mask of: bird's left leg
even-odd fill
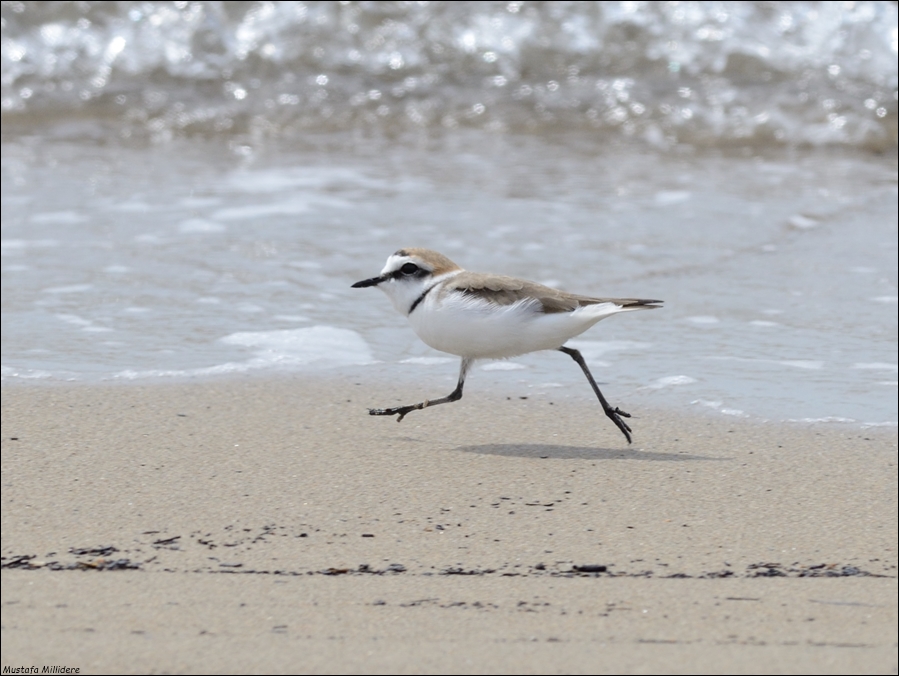
[[[616,407],[612,408],[601,392],[598,386],[580,352],[575,349],[562,346],[558,350],[569,355],[580,366],[587,378],[599,400],[605,413],[624,434],[629,444],[631,443],[631,429],[621,418],[621,416],[629,418],[630,414],[623,411]]]

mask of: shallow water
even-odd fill
[[[98,133],[124,138],[147,137],[162,141],[186,134],[240,134],[255,140],[307,134],[310,130],[467,128],[538,133],[577,128],[598,135],[642,140],[656,147],[744,145],[838,144],[884,151],[895,146],[897,105],[897,8],[895,2],[276,2],[99,2],[55,3],[14,1],[2,4],[0,108],[7,119],[66,119],[58,133]]]
[[[3,379],[125,380],[342,366],[361,374],[375,361],[406,362],[396,373],[418,369],[423,383],[443,388],[455,375],[455,360],[424,347],[378,291],[350,289],[351,282],[377,274],[389,254],[401,246],[422,245],[442,251],[465,267],[522,276],[586,294],[663,298],[665,309],[611,318],[573,341],[613,392],[638,392],[659,402],[776,419],[849,419],[874,424],[896,422],[897,196],[895,159],[821,152],[778,157],[666,156],[611,148],[577,135],[551,139],[476,133],[408,144],[330,136],[314,144],[246,153],[197,140],[143,148],[21,140],[3,144]],[[581,386],[581,373],[559,355],[534,355],[484,368],[522,370],[515,374],[492,373],[492,380],[520,381],[526,387]]]
[[[9,3],[2,5],[2,382],[138,380],[337,369],[363,377],[416,380],[430,397],[455,383],[456,360],[427,349],[377,290],[350,290],[350,283],[377,274],[389,254],[402,246],[434,247],[467,268],[522,276],[584,294],[665,299],[665,309],[606,320],[576,340],[614,403],[654,404],[775,420],[830,420],[897,424],[897,43],[895,3],[289,3]],[[542,354],[482,365],[470,383],[549,397],[590,395],[579,369],[562,355]]]

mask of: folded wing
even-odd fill
[[[663,301],[657,300],[626,298],[597,298],[568,293],[537,283],[505,276],[470,272],[466,271],[453,278],[448,284],[449,288],[458,290],[469,296],[482,299],[501,306],[510,305],[523,300],[532,299],[540,303],[543,313],[556,313],[571,312],[581,307],[606,303],[612,303],[627,309],[652,309],[660,307]]]

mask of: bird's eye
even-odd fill
[[[420,268],[416,264],[412,263],[405,263],[400,269],[401,272],[406,275],[411,275],[417,272]]]

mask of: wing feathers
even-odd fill
[[[544,313],[571,312],[580,307],[604,303],[613,303],[622,307],[632,309],[647,309],[658,308],[662,301],[643,299],[597,298],[567,293],[533,282],[505,276],[464,271],[446,282],[446,288],[458,290],[470,296],[480,298],[498,305],[510,305],[520,301],[533,298],[540,303]]]

